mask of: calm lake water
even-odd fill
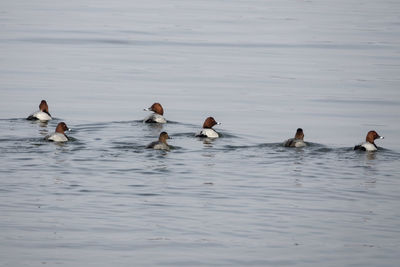
[[[160,1],[31,1],[16,1],[1,1],[0,10],[0,266],[366,266],[397,266],[400,261],[400,119],[400,1],[281,1]],[[148,113],[142,110],[157,101],[163,104],[168,123],[164,125],[148,125],[140,122]],[[215,127],[223,137],[213,141],[194,138],[206,117],[211,115],[223,124]],[[376,153],[354,152],[353,146],[363,141],[367,132],[373,129],[386,138],[376,142],[380,148]],[[67,134],[74,139],[64,145],[43,141],[44,136],[52,132],[61,120],[73,130]],[[41,99],[46,99],[54,119],[47,124],[25,120],[38,106]],[[303,127],[309,146],[299,149],[284,148],[281,142],[293,136],[297,127]],[[166,152],[149,150],[144,147],[156,139],[161,131],[168,131],[173,150]]]

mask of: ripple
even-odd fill
[[[111,38],[56,38],[44,37],[38,38],[35,37],[31,38],[3,39],[3,41],[11,42],[14,41],[28,43],[48,44],[79,45],[106,44],[110,45],[131,46],[143,46],[150,47],[148,46],[161,47],[199,47],[230,48],[241,48],[245,49],[264,48],[275,49],[273,48],[286,49],[291,49],[295,48],[304,49],[324,49],[347,50],[376,50],[392,48],[390,45],[384,45],[365,43],[354,44],[350,43],[295,43],[297,44],[281,43],[243,42],[230,42],[232,43],[224,42],[191,42],[175,41],[171,40],[167,41],[155,40],[134,40]]]

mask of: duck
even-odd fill
[[[355,146],[354,149],[354,150],[371,151],[376,151],[378,148],[375,143],[374,141],[377,139],[384,139],[384,137],[379,135],[375,130],[372,130],[368,132],[366,138],[366,142],[363,143]]]
[[[170,149],[170,147],[167,142],[167,139],[171,139],[168,134],[167,132],[161,132],[159,136],[158,141],[155,141],[146,146],[146,148],[158,150],[165,150],[169,151]]]
[[[54,133],[45,137],[45,141],[46,140],[57,142],[66,142],[71,139],[65,134],[65,131],[70,131],[70,130],[64,122],[59,122]]]
[[[39,105],[39,110],[27,117],[27,120],[39,120],[43,122],[46,122],[52,119],[52,118],[49,112],[48,105],[46,101],[47,100],[42,100]]]
[[[302,129],[303,128],[298,128],[294,137],[295,138],[291,138],[285,141],[283,145],[286,147],[305,147],[306,145],[306,144],[303,139],[304,139],[304,133]]]
[[[196,133],[196,137],[201,137],[214,138],[218,138],[219,136],[219,135],[212,127],[215,125],[220,125],[221,123],[214,121],[216,120],[212,117],[207,117],[204,122],[203,124],[203,128],[197,135]]]
[[[146,117],[143,121],[145,123],[165,123],[167,122],[165,118],[163,117],[164,111],[162,106],[160,103],[156,102],[157,103],[152,104],[152,106],[143,110],[148,111],[153,111],[153,112],[150,116]]]

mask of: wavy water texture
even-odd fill
[[[3,163],[1,195],[3,200],[1,216],[2,240],[7,240],[7,249],[3,246],[3,250],[36,251],[29,260],[71,263],[76,261],[67,256],[77,250],[92,253],[106,250],[115,255],[130,253],[142,263],[169,265],[251,264],[256,265],[318,264],[329,259],[337,264],[348,262],[353,250],[363,254],[370,260],[383,255],[398,243],[398,215],[393,213],[393,207],[399,204],[398,185],[400,154],[389,149],[381,149],[375,153],[355,152],[352,147],[333,147],[311,142],[305,148],[285,148],[282,143],[263,143],[251,145],[247,137],[225,133],[218,140],[208,140],[194,137],[197,126],[178,122],[161,126],[144,124],[140,121],[123,121],[70,125],[74,130],[68,134],[74,139],[64,145],[45,141],[43,135],[55,127],[58,121],[52,121],[47,125],[29,122],[23,119],[0,120],[2,131],[0,138],[0,159]],[[169,131],[174,149],[168,152],[145,149],[146,144],[157,138],[160,131]],[[138,256],[156,252],[160,256],[157,261]],[[197,257],[192,253],[199,249],[210,256],[206,259]],[[186,252],[181,256],[167,256],[177,250]],[[61,257],[49,252],[55,248],[63,253]],[[328,253],[328,249],[342,255],[340,259]],[[312,261],[302,254],[313,251]],[[222,256],[226,251],[239,253],[236,255]],[[52,257],[41,257],[43,251],[50,253]],[[79,263],[86,262],[80,256],[76,259]],[[295,253],[288,258],[287,251]],[[9,262],[16,261],[6,256]]]

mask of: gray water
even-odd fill
[[[0,2],[0,266],[7,266],[311,266],[397,266],[400,259],[400,145],[398,141],[400,104],[400,1],[160,1],[20,1]],[[147,125],[140,121],[148,114],[142,110],[157,101],[163,104],[168,123],[164,125]],[[210,115],[223,124],[214,127],[223,137],[212,141],[194,138],[205,118]],[[372,153],[353,151],[353,146],[363,141],[367,132],[373,129],[386,138],[376,142],[381,149]],[[60,120],[73,129],[68,134],[72,140],[64,144],[47,142],[42,138],[53,131]],[[25,120],[37,107],[42,99],[46,99],[54,119],[47,124]],[[156,139],[161,131],[167,131],[172,138],[169,142],[174,148],[168,152],[148,150],[145,146]],[[303,128],[308,146],[300,149],[283,148],[282,141],[293,136],[298,126]]]

